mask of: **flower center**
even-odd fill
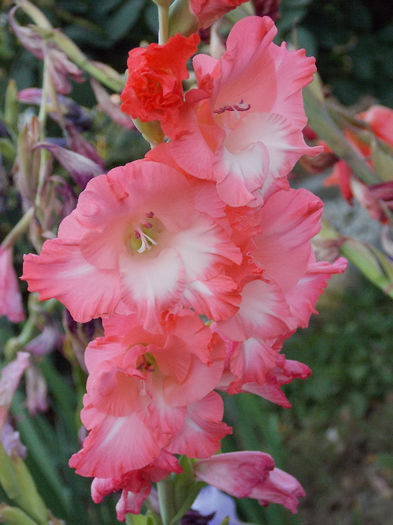
[[[143,373],[148,372],[154,372],[156,367],[156,362],[154,356],[150,353],[148,352],[138,357],[136,367],[139,370]]]
[[[143,220],[137,223],[134,223],[127,228],[125,236],[125,242],[128,252],[133,255],[140,254],[148,252],[158,244],[159,235],[163,230],[163,226],[160,220],[156,218],[153,212],[148,212]]]

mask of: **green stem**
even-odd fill
[[[1,248],[5,249],[13,246],[16,242],[25,232],[29,226],[30,222],[34,215],[34,207],[30,207],[27,211],[23,216],[8,234],[4,239],[1,244]]]
[[[158,42],[160,45],[164,45],[168,41],[169,33],[169,27],[168,23],[169,17],[169,9],[168,5],[163,5],[157,4],[158,10],[159,25]]]
[[[41,142],[45,140],[45,132],[47,113],[47,101],[51,82],[48,63],[48,60],[45,56],[44,60],[43,83],[41,101],[38,117],[39,124],[40,140]],[[35,205],[38,210],[40,207],[41,193],[45,182],[47,162],[49,157],[49,153],[45,148],[41,148],[40,155],[40,160],[39,175],[35,201]]]
[[[160,511],[163,525],[172,525],[171,521],[176,512],[175,511],[174,494],[173,487],[173,483],[170,477],[168,477],[157,484],[158,498],[159,496]]]

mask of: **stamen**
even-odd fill
[[[252,108],[250,104],[245,104],[243,99],[242,98],[239,104],[230,105],[227,105],[223,106],[216,110],[214,110],[214,113],[219,114],[221,114],[227,111],[243,112],[248,110]]]
[[[141,230],[137,230],[136,233],[139,233],[139,237],[136,237],[141,240],[141,245],[138,250],[137,248],[137,253],[143,253],[147,250],[151,250],[151,245],[157,245],[157,242]]]
[[[154,212],[151,211],[147,213],[146,216],[148,218],[153,218],[154,216]]]
[[[151,224],[153,223],[147,222],[145,223],[143,223],[142,226],[147,229],[151,229],[153,225]]]

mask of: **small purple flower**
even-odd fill
[[[192,505],[191,511],[196,511],[210,520],[208,521],[190,521],[182,522],[182,525],[204,525],[205,523],[209,525],[221,525],[222,521],[227,517],[229,517],[229,525],[240,525],[240,521],[237,516],[236,511],[236,506],[234,500],[230,496],[225,494],[212,486],[208,486],[203,488]]]

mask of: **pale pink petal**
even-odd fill
[[[299,281],[296,286],[291,289],[286,295],[287,300],[290,307],[291,313],[297,320],[300,327],[307,327],[312,313],[317,313],[315,307],[317,300],[322,293],[332,275],[336,273],[343,273],[347,267],[347,260],[341,257],[332,265],[327,262],[314,262],[316,258],[312,256],[308,268],[304,275]]]
[[[261,385],[257,383],[247,383],[241,386],[241,392],[250,393],[257,395],[273,403],[283,407],[287,409],[291,408],[291,404],[283,392],[282,392],[280,384],[277,381],[273,380],[270,382],[266,382]]]
[[[267,17],[246,17],[234,25],[228,37],[226,45],[227,50],[220,62],[221,66],[221,74],[215,88],[217,95],[215,102],[216,107],[221,107],[230,104],[236,104],[243,100],[258,111],[267,111],[271,109],[277,96],[277,86],[278,80],[276,75],[274,62],[268,50],[277,31],[272,20]]]
[[[241,147],[236,151],[232,151],[224,144],[223,150],[218,152],[216,155],[214,166],[217,174],[217,191],[222,200],[231,206],[256,205],[260,204],[260,196],[255,192],[264,185],[269,167],[269,154],[265,145],[255,137],[255,140]]]
[[[192,367],[186,381],[182,383],[178,383],[172,376],[167,376],[164,387],[164,396],[167,403],[173,406],[184,406],[197,401],[204,397],[217,386],[222,374],[224,366],[224,354],[220,352],[217,360],[214,360],[210,365],[206,365],[196,358],[193,359]]]
[[[250,338],[239,344],[230,361],[230,368],[233,374],[239,378],[244,383],[255,382],[260,384],[264,382],[267,374],[276,367],[277,360],[279,355],[279,349],[275,348],[272,344],[268,344],[263,341],[254,338]]]
[[[151,463],[159,454],[161,449],[157,435],[146,422],[142,420],[138,414],[134,413],[123,417],[106,416],[98,427],[93,428],[84,442],[82,450],[72,456],[69,462],[69,466],[76,469],[77,473],[83,476],[105,478],[118,477],[131,470],[139,469]]]
[[[233,316],[237,311],[239,307],[241,298],[238,289],[238,287],[234,280],[227,276],[223,275],[217,275],[204,280],[194,280],[186,286],[183,292],[182,301],[185,306],[190,306],[198,313],[202,315],[206,315],[209,319],[222,320]]]
[[[126,513],[140,514],[142,505],[150,493],[151,487],[146,485],[140,492],[136,493],[128,491],[122,491],[122,494],[116,506],[117,518],[120,521],[125,521]]]
[[[242,300],[239,311],[233,318],[217,323],[218,332],[235,341],[243,341],[251,337],[257,337],[273,339],[287,333],[293,326],[293,319],[286,300],[283,294],[279,288],[273,281],[269,282],[261,280],[255,280],[248,283],[243,287],[242,296]]]
[[[274,462],[271,456],[261,452],[244,451],[214,455],[207,459],[203,459],[196,462],[194,467],[194,471],[197,478],[229,494],[239,498],[248,497],[253,488],[262,482],[266,480],[270,472],[274,467]]]
[[[274,281],[279,284],[280,288],[285,292],[291,289],[305,273],[310,258],[311,246],[310,239],[317,234],[320,229],[323,204],[318,197],[304,189],[296,190],[291,189],[286,191],[278,191],[268,198],[261,210],[261,233],[255,237],[255,248],[252,253],[253,258]]]
[[[80,252],[79,246],[57,239],[45,241],[40,256],[29,254],[24,256],[24,272],[22,278],[29,281],[28,291],[37,291],[41,300],[46,300],[50,298],[56,298],[66,306],[75,320],[79,322],[86,322],[94,318],[109,313],[114,310],[120,298],[120,292],[118,278],[116,272],[111,270],[99,270],[84,259]]]
[[[249,496],[250,497],[258,500],[259,505],[267,506],[271,503],[277,503],[282,505],[289,509],[293,514],[297,513],[298,499],[305,496],[305,491],[298,481],[291,475],[275,467],[269,474],[268,478],[262,483],[253,488]]]
[[[187,416],[182,427],[176,434],[167,448],[170,451],[177,454],[183,454],[193,458],[206,458],[216,453],[220,447],[220,442],[227,434],[231,433],[231,428],[222,422],[224,407],[221,397],[216,392],[212,392],[196,403],[188,405],[187,410]]]
[[[174,246],[181,256],[185,267],[185,278],[189,281],[205,277],[210,270],[213,263],[220,262],[233,262],[236,264],[240,264],[242,257],[241,251],[227,238],[219,226],[207,218],[200,216],[191,224],[189,228],[183,230],[177,234],[174,242]]]

